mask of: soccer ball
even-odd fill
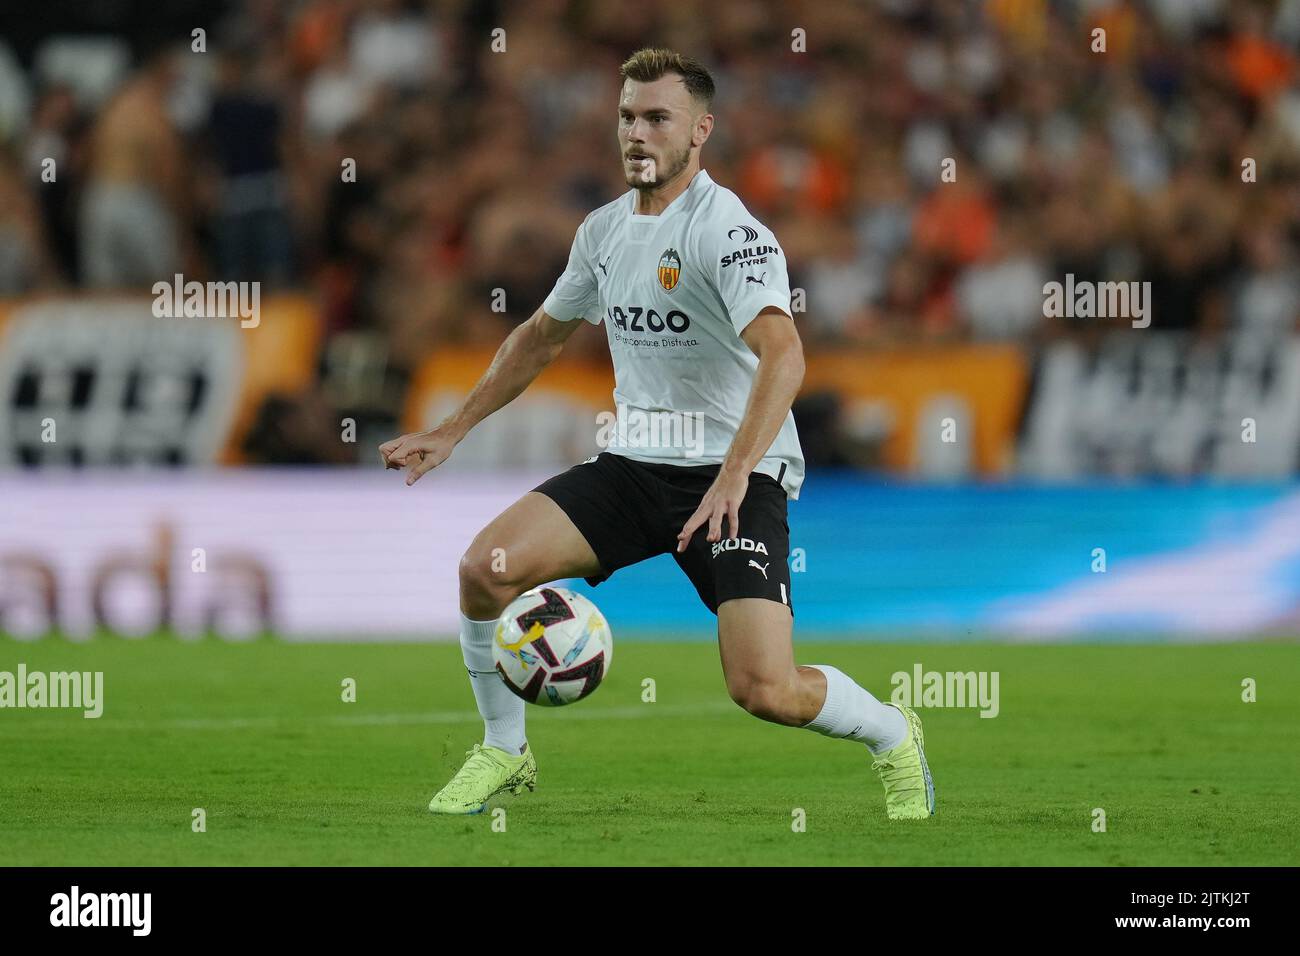
[[[548,586],[529,591],[514,600],[502,613],[498,620],[493,648],[495,668],[511,691],[528,702],[548,706],[560,706],[578,701],[593,692],[607,674],[612,658],[612,634],[601,612],[584,596],[565,588]]]

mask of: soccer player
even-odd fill
[[[696,60],[663,49],[643,49],[623,63],[617,132],[628,192],[587,216],[577,231],[566,269],[539,310],[507,337],[488,369],[456,412],[428,431],[401,436],[379,446],[386,467],[406,470],[408,486],[444,461],[474,425],[518,396],[559,353],[581,319],[606,326],[616,381],[614,395],[620,422],[604,452],[544,482],[505,510],[478,534],[460,561],[461,647],[486,733],[459,771],[429,804],[434,813],[478,813],[493,794],[534,789],[538,764],[525,736],[525,705],[494,670],[491,647],[498,615],[520,593],[554,580],[581,576],[594,586],[622,567],[670,552],[717,619],[721,661],[731,699],[758,718],[860,743],[870,750],[884,786],[888,817],[920,819],[933,815],[935,802],[920,720],[911,709],[883,703],[834,666],[794,664],[786,498],[797,498],[805,469],[791,408],[804,373],[802,346],[793,321],[785,257],[774,235],[700,166],[700,154],[713,129],[713,77]],[[682,418],[668,441],[646,441],[646,429],[622,426],[667,413]],[[493,551],[506,553],[505,571],[493,569]]]

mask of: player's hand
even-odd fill
[[[724,517],[728,522],[728,538],[739,537],[739,509],[749,487],[749,475],[721,471],[701,501],[700,505],[683,527],[677,538],[677,552],[683,552],[696,530],[707,521],[708,525],[707,542],[716,542],[723,539],[722,530]]]
[[[456,439],[438,427],[428,431],[408,434],[381,444],[379,448],[381,460],[387,469],[407,469],[406,485],[411,486],[423,475],[447,460],[456,444]]]

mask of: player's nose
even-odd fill
[[[644,137],[644,131],[643,120],[638,117],[633,122],[628,130],[627,137],[629,144],[643,144],[645,140]]]

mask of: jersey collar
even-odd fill
[[[685,205],[685,200],[694,193],[710,185],[712,181],[705,169],[701,168],[693,177],[687,188],[679,195],[658,215],[652,215],[636,213],[636,189],[629,190],[628,199],[631,219],[639,221],[662,221]]]

